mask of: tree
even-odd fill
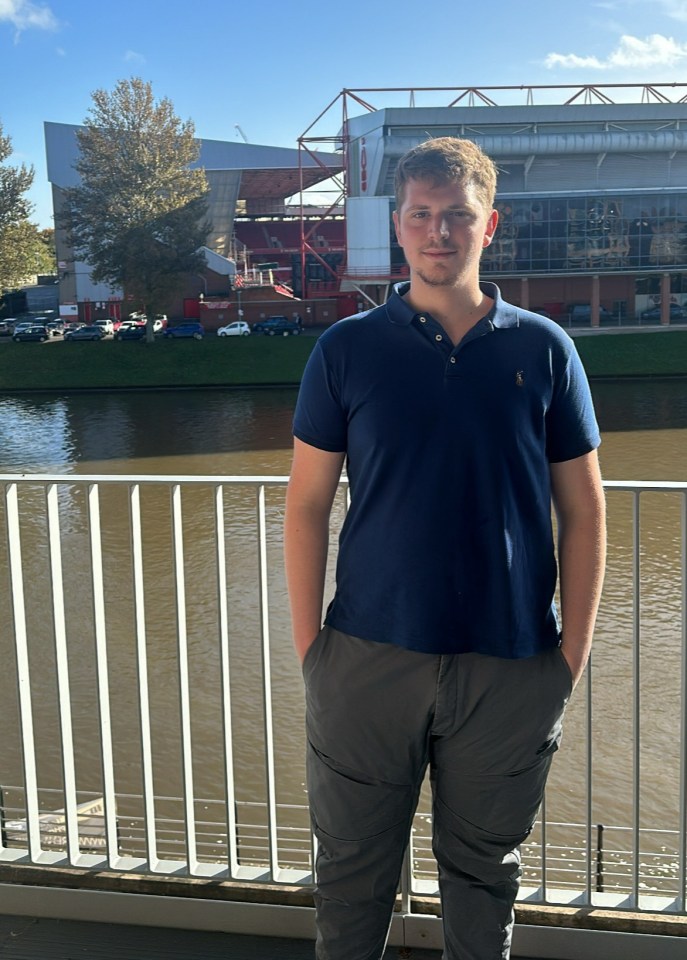
[[[15,166],[4,163],[12,153],[12,145],[10,137],[4,135],[2,126],[0,123],[0,290],[13,287],[36,271],[32,268],[35,264],[34,250],[30,242],[30,235],[37,232],[37,228],[27,220],[33,208],[25,195],[32,184],[34,177],[34,169],[25,165]]]
[[[55,238],[55,231],[53,227],[39,229],[38,235],[41,245],[39,252],[39,261],[41,264],[41,273],[50,274],[57,274],[57,268]]]
[[[141,306],[148,317],[148,339],[152,341],[152,324],[155,313],[163,312],[171,293],[180,288],[185,273],[199,273],[206,264],[199,249],[205,242],[210,226],[206,219],[208,185],[203,169],[190,169],[200,153],[191,121],[182,122],[175,114],[169,98],[155,102],[150,84],[138,78],[118,81],[113,92],[97,90],[83,129],[77,132],[81,156],[75,166],[82,184],[66,191],[66,210],[60,221],[65,226],[76,255],[91,265],[93,280],[124,289]]]
[[[0,289],[8,289],[29,281],[37,274],[50,274],[55,272],[56,267],[54,254],[46,244],[42,233],[34,223],[24,219],[16,223],[10,224],[0,230]]]

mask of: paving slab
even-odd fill
[[[0,960],[314,960],[313,941],[157,928],[103,923],[10,916],[0,916]],[[440,952],[393,947],[386,950],[383,960],[440,960]]]

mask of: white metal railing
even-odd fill
[[[291,653],[280,545],[285,477],[214,477],[4,475],[0,520],[5,548],[0,554],[0,697],[0,862],[197,877],[295,884],[311,883],[313,854],[304,789],[301,676]],[[610,539],[609,572],[593,662],[569,710],[563,756],[555,765],[542,816],[524,850],[523,901],[686,914],[687,800],[687,483],[607,483]],[[427,797],[421,800],[402,882],[402,898],[437,894]],[[335,504],[334,523],[340,523],[346,511],[346,491]],[[618,728],[625,741],[609,748],[609,731]]]

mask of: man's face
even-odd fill
[[[393,216],[397,239],[402,248],[411,271],[411,278],[433,287],[459,287],[477,281],[481,251],[491,243],[498,219],[497,211],[486,209],[473,183],[450,182],[438,185],[422,180],[409,180],[406,185],[403,203]]]

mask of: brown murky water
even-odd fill
[[[0,398],[0,472],[80,474],[194,476],[287,475],[294,390],[261,391],[97,394]],[[642,825],[675,830],[678,810],[681,632],[680,505],[675,495],[651,494],[642,497],[641,574],[640,816]],[[632,579],[631,501],[628,493],[609,496],[609,525],[612,547],[592,669],[593,731],[593,821],[629,825],[632,819]],[[231,706],[237,799],[251,801],[265,798],[264,742],[255,492],[249,488],[231,488],[224,500],[224,543],[226,547]],[[183,493],[183,512],[194,788],[196,797],[212,800],[224,797],[221,665],[219,650],[214,504],[210,485]],[[179,740],[180,721],[174,572],[168,490],[160,485],[142,490],[145,613],[155,793],[181,796],[183,771]],[[593,384],[603,436],[602,465],[606,479],[687,481],[687,384],[686,380]],[[133,594],[128,501],[122,488],[103,487],[101,501],[107,641],[116,788],[123,793],[142,793]],[[85,489],[76,483],[60,492],[71,693],[78,789],[102,791],[102,777],[96,730],[99,722]],[[62,782],[44,497],[36,490],[22,494],[22,533],[34,722],[38,747],[38,784],[59,789]],[[267,538],[277,794],[279,803],[303,803],[305,796],[302,762],[302,695],[299,668],[291,652],[281,553],[282,488],[267,491]],[[564,749],[552,776],[546,815],[552,820],[580,822],[586,818],[585,684],[569,707]],[[4,549],[0,556],[0,718],[4,735],[0,749],[0,784],[22,783],[22,773],[7,566]],[[4,537],[4,504],[0,509]]]

